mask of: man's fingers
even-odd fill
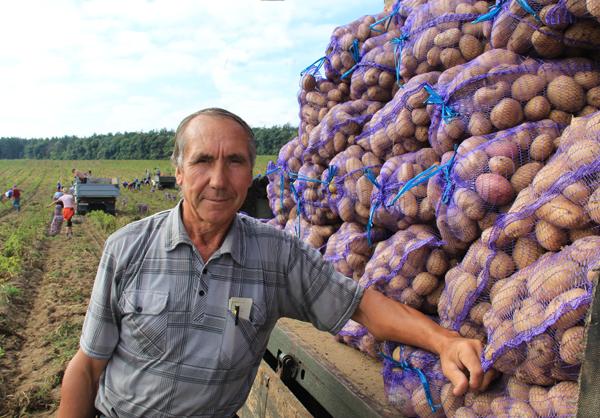
[[[464,373],[458,368],[456,364],[452,363],[447,366],[445,374],[452,384],[453,388],[453,394],[456,396],[460,396],[466,392],[468,388],[468,381]]]
[[[483,381],[479,390],[482,391],[486,390],[488,387],[492,382],[498,376],[497,372],[493,369],[491,369],[484,373]]]

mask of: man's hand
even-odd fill
[[[454,332],[454,335],[448,336],[440,348],[439,354],[441,361],[443,374],[449,379],[453,386],[453,395],[460,396],[467,392],[468,389],[473,390],[484,390],[495,377],[495,373],[491,370],[484,374],[480,360],[483,349],[483,345],[479,340],[463,338]]]

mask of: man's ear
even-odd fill
[[[178,166],[177,166],[175,171],[176,181],[179,186],[181,186],[183,182],[183,170]]]

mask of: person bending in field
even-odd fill
[[[66,234],[67,238],[71,238],[73,236],[72,227],[72,218],[75,212],[75,201],[71,191],[66,191],[63,187],[63,194],[58,198],[53,200],[53,203],[61,202],[63,206],[62,212],[62,216],[66,224]]]
[[[20,201],[23,190],[19,189],[15,184],[11,189],[12,192],[11,195],[13,202],[12,204],[14,208],[17,212],[20,212],[21,205]]]
[[[233,417],[243,405],[248,395],[272,331],[279,317],[287,317],[310,322],[317,328],[336,334],[350,318],[362,324],[379,340],[392,340],[426,349],[440,355],[444,374],[454,385],[454,395],[484,387],[490,375],[484,375],[480,361],[483,346],[478,340],[462,338],[455,332],[444,329],[420,312],[388,298],[372,288],[364,289],[353,280],[335,271],[319,252],[293,236],[250,217],[238,213],[251,183],[256,154],[256,144],[252,130],[241,118],[225,110],[212,108],[203,110],[186,117],[177,128],[172,159],[183,198],[174,208],[131,223],[110,236],[105,243],[83,328],[79,349],[65,371],[58,414],[59,418],[93,416],[95,405],[101,417]]]
[[[53,214],[53,218],[50,226],[49,233],[50,236],[54,236],[60,234],[63,221],[63,204],[60,200],[55,203],[55,206]]]

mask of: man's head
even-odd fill
[[[207,111],[200,111],[184,119],[177,130],[175,148],[172,159],[176,166],[176,178],[184,198],[184,222],[188,227],[201,223],[218,229],[227,227],[243,203],[252,180],[252,170],[255,153],[250,127],[236,116],[221,110],[208,109]]]
[[[171,160],[175,167],[180,167],[183,160],[187,138],[184,133],[189,123],[193,120],[200,116],[207,116],[230,119],[240,125],[248,136],[248,150],[252,167],[254,168],[256,157],[256,143],[254,133],[248,124],[240,117],[233,113],[221,108],[206,108],[189,115],[181,121],[175,133],[174,145],[174,149]]]

